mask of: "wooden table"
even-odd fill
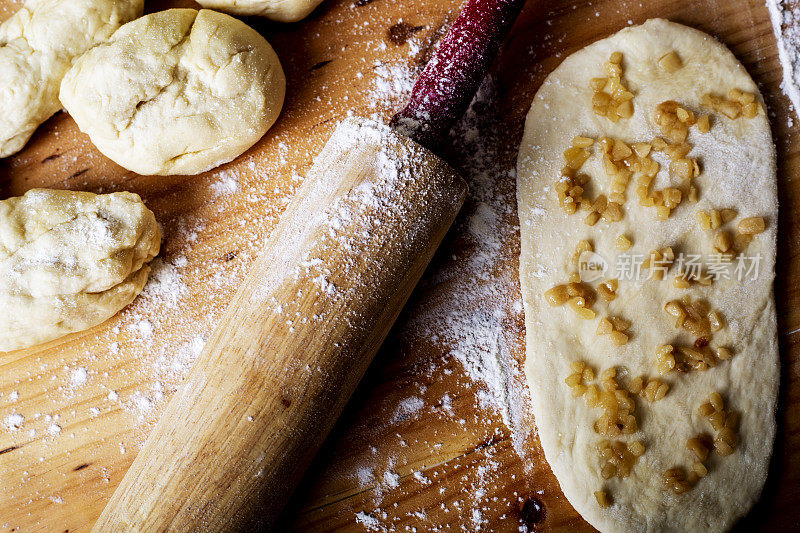
[[[518,237],[513,170],[525,113],[541,80],[569,53],[628,24],[660,16],[709,31],[728,45],[760,84],[770,110],[779,159],[780,219],[777,295],[783,375],[779,431],[772,471],[761,502],[740,529],[800,529],[800,417],[789,408],[800,402],[800,298],[795,283],[800,265],[797,221],[798,121],[779,88],[782,75],[766,7],[761,0],[529,1],[471,114],[455,130],[448,156],[470,182],[472,197],[287,510],[281,529],[402,531],[461,530],[516,531],[525,524],[536,530],[591,530],[563,497],[538,444],[521,375],[524,330],[517,274]],[[100,513],[233,291],[338,119],[350,112],[387,119],[398,106],[431,48],[458,12],[459,0],[329,0],[305,22],[286,26],[249,19],[274,45],[287,73],[289,88],[283,116],[263,140],[235,162],[197,177],[145,177],[128,172],[103,157],[63,112],[42,126],[23,152],[0,162],[0,195],[11,196],[39,186],[96,191],[130,190],[142,194],[164,228],[165,238],[160,262],[144,296],[107,324],[39,348],[0,355],[0,423],[12,412],[26,417],[16,432],[0,425],[0,531],[87,531]],[[0,20],[8,17],[22,2],[0,1]],[[152,0],[147,11],[193,3]]]

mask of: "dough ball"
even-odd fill
[[[61,86],[60,98],[66,109],[101,152],[120,165],[139,174],[198,174],[234,159],[258,141],[277,119],[284,100],[285,78],[277,56],[263,37],[244,23],[227,15],[208,10],[172,9],[145,16],[123,26],[106,42],[83,55],[66,74]]]
[[[161,235],[155,217],[136,194],[125,192],[102,195],[69,191],[34,189],[22,196],[0,201],[0,307],[4,314],[0,324],[0,352],[20,349],[49,341],[67,334],[87,329],[105,321],[127,305],[141,292],[149,273],[148,262],[159,252]]]
[[[142,13],[143,0],[28,0],[23,7],[0,26],[0,157],[6,157],[20,150],[38,126],[62,107],[58,97],[59,87],[64,74],[74,59],[96,44],[105,40],[124,23],[134,19]]]
[[[535,421],[545,456],[569,502],[600,532],[726,531],[756,503],[767,474],[776,429],[775,412],[779,379],[776,315],[772,287],[775,271],[777,215],[776,157],[768,121],[757,86],[731,52],[711,36],[680,24],[657,19],[623,30],[571,54],[546,79],[535,96],[528,114],[517,163],[517,192],[521,233],[520,274],[526,321],[526,369]],[[698,458],[686,446],[690,438],[720,435],[719,428],[698,411],[713,391],[723,395],[725,409],[739,414],[735,449],[727,455],[716,445],[704,460],[707,475],[694,480],[689,472]],[[599,374],[613,367],[621,390],[628,390],[635,407],[621,428],[606,408],[628,409],[612,394],[598,407],[592,396],[610,385]],[[715,249],[723,232],[733,238],[742,219],[763,216],[765,231],[729,250],[730,268],[724,275],[725,257]],[[757,110],[749,115],[710,104],[708,95],[727,98],[731,91],[744,91]],[[624,97],[615,66],[632,97],[633,114],[609,118],[608,86]],[[675,101],[685,113],[686,137],[664,132],[669,116],[656,112],[663,102]],[[668,188],[685,191],[669,216],[658,218],[656,207],[645,200]],[[612,194],[622,194],[622,215],[585,222],[603,194],[611,204]],[[550,289],[560,286],[563,291],[584,290],[595,316],[580,313]],[[643,261],[652,251],[672,247],[675,258],[661,278]],[[583,184],[582,206],[571,214],[559,192],[571,181],[570,175]],[[652,402],[635,392],[639,376],[668,385],[665,396]],[[729,208],[735,211],[712,231],[697,222],[700,214]],[[688,286],[674,282],[695,261],[712,282],[696,282],[697,271]],[[637,440],[646,447],[632,466],[616,446],[628,447]],[[658,348],[665,345],[674,346],[673,367],[659,368]],[[692,318],[679,321],[665,311],[666,303],[678,301]],[[665,473],[676,467],[690,487],[664,484]],[[677,172],[688,157],[700,164],[689,178]],[[698,303],[703,302],[724,324],[715,328]],[[580,241],[588,241],[594,252],[587,258],[576,254]],[[585,162],[579,150],[569,150],[572,143],[588,142]],[[601,281],[616,280],[613,296],[601,290]],[[566,286],[571,274],[580,272],[582,284]],[[594,491],[604,491],[611,501],[604,507]],[[730,356],[708,355],[718,347],[728,348]],[[594,371],[575,375],[582,361]],[[606,64],[619,51],[622,63]],[[710,117],[710,127],[701,127],[703,116]],[[629,241],[618,249],[619,235]],[[696,186],[696,202],[687,191]],[[597,267],[582,270],[581,261]],[[734,271],[742,263],[749,273]],[[692,353],[707,359],[692,360]]]
[[[197,0],[204,7],[238,15],[251,16],[262,16],[280,22],[295,22],[307,17],[323,0]]]

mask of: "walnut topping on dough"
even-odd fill
[[[698,160],[688,156],[695,146],[687,142],[691,126],[701,133],[710,132],[711,122],[708,114],[697,117],[692,110],[671,99],[656,106],[654,120],[666,139],[629,143],[609,137],[576,136],[563,154],[565,161],[561,179],[556,186],[560,204],[567,214],[585,211],[584,223],[593,227],[601,218],[611,223],[622,219],[627,187],[632,177],[636,176],[639,205],[655,208],[658,220],[666,220],[685,197],[694,204],[700,199],[698,189],[691,181],[702,173]],[[603,407],[604,413],[594,424],[594,432],[607,437],[615,437],[639,431],[630,392],[652,403],[665,397],[670,388],[669,384],[656,378],[638,377],[632,380],[628,391],[618,386],[614,367],[600,374],[603,390],[592,383],[595,372],[583,362],[573,363],[573,372],[565,380],[575,398],[584,396],[589,407]],[[671,318],[675,326],[698,338],[693,346],[662,345],[657,351],[657,371],[662,375],[675,371],[705,370],[731,358],[729,348],[710,346],[711,335],[723,329],[723,317],[704,301],[685,298],[665,303],[664,310]],[[632,96],[622,83],[621,53],[615,52],[605,66],[610,77],[591,79],[594,112],[615,121],[632,116]],[[619,281],[611,279],[599,284],[596,293],[573,272],[570,284],[554,286],[544,295],[551,306],[568,304],[581,319],[592,320],[598,315],[592,308],[597,296],[608,303],[616,299]],[[753,236],[763,232],[766,226],[763,217],[743,218],[738,225],[738,242],[722,227],[738,215],[734,209],[697,211],[697,218],[703,230],[719,230],[714,237],[713,251],[732,258],[734,249],[748,245]],[[602,440],[598,445],[601,462],[600,472],[603,479],[627,477],[633,464],[645,450],[640,441],[634,441],[635,455],[623,441]],[[700,437],[689,439],[687,446],[697,457],[688,474],[680,467],[670,468],[664,474],[664,483],[677,494],[687,491],[708,472],[704,462],[709,448]],[[583,196],[591,177],[579,172],[590,157],[595,143],[600,145],[603,171],[611,180],[611,195],[598,194],[593,201]],[[755,95],[732,90],[727,101],[706,94],[703,103],[731,118],[754,115]],[[628,344],[630,321],[612,316],[602,316],[596,328],[597,335],[608,336],[617,347]],[[642,266],[650,271],[650,278],[662,281],[676,258],[672,247],[651,250]],[[669,160],[669,175],[683,182],[683,188],[669,186],[650,192],[661,166],[652,155],[661,151]],[[672,285],[678,289],[690,289],[693,283],[709,287],[713,278],[701,271],[691,277],[679,267]],[[736,438],[729,429],[724,429],[712,445],[723,455],[732,453]],[[658,59],[659,67],[671,74],[683,67],[680,58],[672,51]],[[577,244],[570,261],[576,267],[583,253],[596,251],[593,244],[585,238]],[[623,233],[615,241],[618,250],[628,250],[633,243]],[[607,492],[603,490],[595,493],[601,507],[609,504]],[[711,414],[718,419],[725,416],[720,407]]]
[[[756,94],[747,92],[734,88],[729,91],[727,98],[712,94],[703,95],[702,104],[724,115],[728,118],[732,120],[742,117],[749,118],[753,118],[757,116],[762,109],[761,104],[756,101]]]
[[[740,414],[734,411],[725,410],[722,396],[717,392],[713,392],[709,396],[707,401],[700,405],[697,412],[708,421],[717,434],[712,438],[706,435],[698,435],[687,440],[686,447],[691,453],[693,462],[687,476],[681,467],[674,467],[666,470],[663,477],[666,487],[678,494],[688,491],[696,485],[698,481],[708,474],[708,468],[705,463],[713,449],[722,458],[732,455],[739,441],[736,433],[740,419]]]
[[[693,111],[670,99],[656,106],[654,120],[667,140],[657,138],[650,142],[627,143],[610,137],[594,138],[582,135],[574,137],[570,147],[564,151],[565,166],[556,188],[561,206],[568,215],[585,210],[584,223],[593,227],[601,218],[611,223],[622,219],[627,187],[632,177],[636,176],[639,205],[655,208],[658,220],[666,220],[685,197],[695,204],[699,199],[698,189],[691,181],[702,173],[698,160],[687,155],[695,148],[687,141],[690,127],[696,127],[700,133],[709,133],[711,124],[708,114],[697,117]],[[582,362],[573,364],[573,372],[565,380],[575,398],[584,396],[589,407],[603,407],[604,413],[594,424],[594,431],[608,438],[635,433],[639,429],[630,392],[652,403],[665,397],[670,388],[669,384],[656,378],[638,377],[631,381],[629,390],[621,389],[615,379],[617,370],[612,367],[601,374],[602,390],[592,383],[594,371]],[[723,328],[723,317],[704,301],[685,298],[665,303],[664,310],[671,318],[675,326],[698,338],[693,346],[662,345],[657,351],[657,371],[662,375],[675,371],[705,370],[731,358],[729,348],[710,346],[711,335]],[[714,251],[732,258],[734,249],[748,245],[753,235],[762,233],[766,226],[763,217],[744,218],[737,225],[739,243],[722,227],[738,215],[734,209],[713,210],[697,211],[697,217],[703,230],[717,230],[713,244]],[[608,303],[616,299],[619,282],[612,278],[598,285],[596,293],[573,273],[571,283],[552,287],[545,295],[551,306],[568,304],[581,319],[592,320],[598,316],[592,308],[597,296]],[[594,78],[590,84],[595,91],[593,103],[594,112],[615,121],[626,116],[617,109],[621,102],[631,103],[629,98],[615,101],[613,95],[632,96],[622,84],[621,54],[615,52],[606,66],[610,78]],[[627,477],[635,461],[646,450],[639,440],[632,444],[638,453],[634,454],[623,441],[602,440],[597,446],[601,459],[600,473],[603,479]],[[664,475],[665,484],[678,494],[688,490],[708,472],[704,462],[709,450],[703,440],[698,437],[689,440],[687,446],[698,457],[687,474],[681,467],[669,468]],[[591,177],[579,172],[591,155],[594,144],[600,145],[603,171],[611,180],[611,195],[598,194],[593,201],[583,196]],[[727,115],[752,116],[753,94],[732,91],[727,101],[706,97],[704,103],[712,102],[714,109]],[[676,258],[672,247],[651,250],[643,265],[653,279],[662,281]],[[632,323],[618,317],[602,316],[596,328],[597,335],[608,335],[616,346],[627,345],[629,337],[625,332]],[[669,158],[669,174],[682,182],[683,188],[669,186],[650,192],[661,166],[652,155],[660,151]],[[678,289],[690,289],[693,283],[708,287],[713,279],[702,271],[691,277],[679,267],[672,285]],[[723,428],[713,444],[721,455],[731,454],[737,440],[731,430]],[[673,73],[683,66],[675,52],[661,56],[659,67]],[[577,244],[570,261],[576,267],[582,253],[595,251],[593,244],[585,238]],[[633,244],[623,233],[615,240],[617,249],[626,251]],[[609,504],[607,492],[603,490],[595,493],[601,507]]]
[[[623,72],[622,63],[623,55],[619,52],[613,52],[604,67],[608,76],[595,78],[590,81],[590,86],[594,91],[592,103],[595,114],[606,117],[614,123],[623,118],[629,118],[633,115],[634,109],[632,100],[634,96],[627,88],[622,79]]]
[[[774,147],[757,87],[729,51],[705,34],[660,19],[623,31],[569,56],[544,83],[533,100],[518,158],[517,179],[522,246],[520,268],[525,305],[527,349],[526,372],[543,449],[569,501],[597,529],[610,532],[649,529],[726,531],[757,497],[765,478],[775,426],[774,412],[778,379],[775,307],[771,289],[774,275],[777,208]],[[710,404],[703,416],[685,416],[687,404],[693,411],[715,389],[735,406],[743,406],[740,425],[724,406]],[[618,113],[612,85],[617,79],[633,112],[628,120]],[[598,79],[586,74],[603,66],[608,70]],[[746,462],[721,460],[727,454],[746,458]],[[580,299],[578,288],[592,293],[589,301]],[[742,89],[723,97],[702,95],[726,94],[730,86]]]
[[[623,318],[611,316],[613,317],[602,317],[598,324],[597,331],[597,335],[608,335],[612,341],[616,346],[626,345],[630,337],[625,333],[631,325],[631,322]]]

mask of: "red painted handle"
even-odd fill
[[[454,122],[463,115],[487,72],[499,48],[524,4],[524,0],[467,0],[459,16],[441,42],[435,54],[423,70],[412,91],[411,100],[405,108],[393,117],[391,124],[395,129],[426,147],[434,148],[449,130]]]

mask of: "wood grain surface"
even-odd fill
[[[284,515],[281,529],[376,531],[487,530],[591,531],[564,498],[540,450],[519,376],[524,332],[517,276],[518,237],[513,170],[525,113],[540,82],[568,54],[627,25],[660,16],[710,32],[730,47],[760,85],[769,108],[779,159],[780,224],[777,293],[782,370],[778,439],[771,471],[761,502],[739,527],[741,531],[800,530],[800,415],[793,411],[800,401],[800,311],[797,209],[800,199],[797,118],[780,89],[782,75],[768,14],[762,0],[571,0],[529,1],[467,119],[454,129],[448,157],[472,186],[468,203]],[[22,152],[0,162],[0,196],[11,196],[39,186],[95,191],[130,190],[143,195],[165,230],[163,252],[150,287],[132,306],[104,325],[37,348],[0,355],[0,531],[87,531],[100,513],[218,317],[337,121],[350,113],[387,119],[398,108],[429,51],[458,11],[459,0],[328,0],[307,21],[286,26],[247,18],[274,45],[285,67],[289,85],[286,107],[276,126],[254,147],[231,164],[196,177],[149,177],[126,172],[101,155],[62,112],[43,125]],[[7,18],[22,2],[0,1],[0,18]],[[192,2],[148,1],[148,12]],[[2,422],[13,412],[26,418],[15,431]]]

